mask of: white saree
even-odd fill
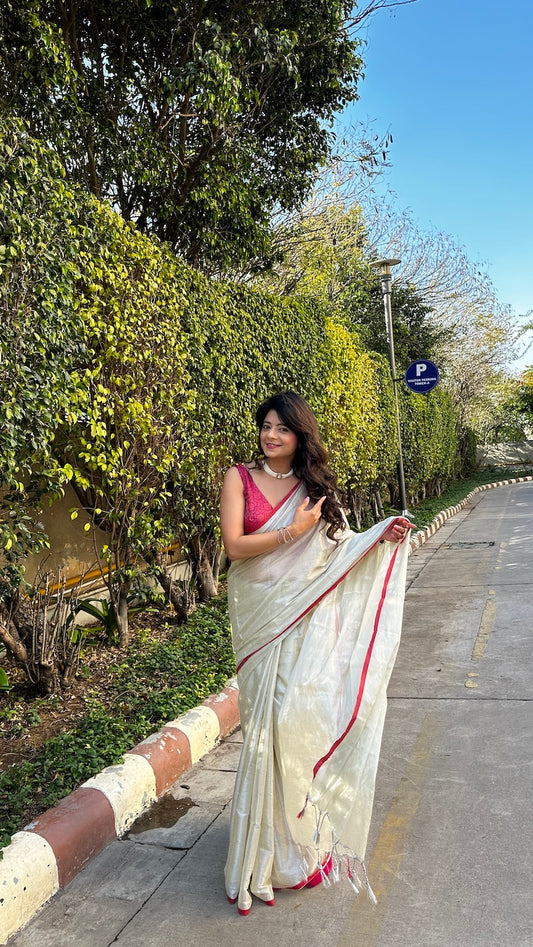
[[[227,895],[245,912],[250,908],[253,894],[264,901],[272,901],[274,889],[300,886],[332,856],[332,877],[337,879],[343,866],[356,891],[363,883],[372,895],[363,864],[373,801],[375,779],[386,707],[386,689],[400,640],[408,544],[379,543],[393,517],[360,534],[345,530],[336,541],[326,538],[324,521],[295,541],[270,553],[232,563],[228,576],[228,599],[238,674],[240,714],[244,740],[232,806],[229,850],[225,873]],[[257,532],[265,532],[289,525],[306,492],[301,484]]]

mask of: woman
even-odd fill
[[[363,865],[386,702],[385,691],[399,642],[408,544],[403,542],[412,524],[403,517],[391,518],[360,535],[348,530],[312,410],[298,394],[288,391],[270,398],[258,408],[259,453],[251,464],[234,466],[226,473],[221,500],[221,529],[226,552],[232,563],[228,575],[228,597],[238,676],[240,713],[244,740],[232,808],[229,852],[225,872],[227,896],[243,915],[249,913],[253,895],[273,906],[275,889],[309,887],[344,869],[357,891],[362,882],[370,891]]]

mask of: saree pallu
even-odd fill
[[[264,901],[273,900],[273,888],[299,887],[330,858],[333,866],[330,878],[338,878],[343,867],[355,890],[364,884],[372,897],[364,861],[386,705],[386,691],[400,639],[408,545],[379,542],[395,518],[390,518],[359,535],[347,529],[334,540],[327,539],[324,521],[295,541],[270,553],[232,563],[228,576],[228,598],[238,677],[240,714],[244,741],[233,797],[228,858],[225,873],[227,895],[243,910],[251,908],[251,893]],[[267,532],[289,525],[306,492],[302,484],[258,531]]]

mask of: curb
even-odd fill
[[[174,782],[234,730],[239,724],[237,679],[232,679],[221,692],[206,699],[202,704],[166,725],[125,754],[123,763],[105,769],[13,836],[9,845],[3,849],[3,858],[0,862],[0,944],[5,944],[9,937],[21,929],[59,889],[65,887],[104,847],[124,834],[138,817],[172,786]]]
[[[124,835],[139,816],[156,801],[186,772],[239,725],[238,690],[236,679],[232,679],[221,692],[208,698],[199,706],[166,725],[125,754],[123,763],[105,769],[13,836],[9,845],[3,849],[3,858],[0,862],[0,946],[30,921],[34,915],[59,889],[63,888],[108,844]],[[409,554],[419,548],[451,517],[459,513],[476,494],[496,487],[533,481],[533,475],[478,486],[459,503],[439,513],[428,526],[411,536]]]

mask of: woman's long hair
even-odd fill
[[[285,425],[298,436],[298,444],[293,463],[294,474],[305,483],[311,500],[315,502],[325,495],[325,500],[322,507],[322,518],[329,524],[327,534],[329,538],[333,538],[336,531],[344,530],[346,523],[337,495],[337,479],[327,466],[327,455],[321,441],[316,418],[306,401],[298,394],[292,391],[286,391],[270,397],[259,406],[256,412],[256,420],[259,430],[257,463],[261,467],[264,460],[260,439],[260,434],[265,418],[269,411],[274,410]]]

